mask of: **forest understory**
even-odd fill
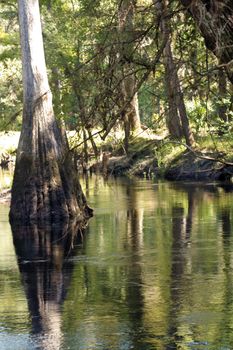
[[[100,172],[105,176],[138,176],[153,179],[165,179],[173,181],[219,181],[231,183],[233,172],[233,142],[232,138],[233,102],[233,43],[232,1],[147,1],[101,1],[94,3],[88,0],[72,1],[36,1],[36,9],[33,1],[20,0],[18,9],[13,1],[3,2],[0,6],[1,25],[0,30],[0,96],[0,166],[13,174],[19,133],[22,129],[16,163],[14,181],[9,181],[1,187],[9,195],[9,189],[12,185],[15,203],[21,198],[24,205],[24,189],[20,195],[21,187],[28,187],[33,204],[38,195],[43,199],[43,186],[55,193],[58,187],[64,202],[64,207],[71,208],[71,201],[79,210],[83,203],[76,203],[76,180],[72,174]],[[29,10],[37,25],[34,31],[26,25]],[[26,176],[20,177],[25,168],[25,159],[31,164]],[[70,157],[66,157],[70,172],[64,165],[64,157],[67,153]],[[69,141],[68,145],[65,135],[66,129]],[[84,198],[79,185],[80,198]],[[14,207],[17,213],[18,203]],[[24,45],[30,35],[31,39]],[[27,4],[28,11],[24,11]]]
[[[150,179],[164,179],[174,181],[216,181],[231,182],[233,174],[233,169],[232,154],[226,153],[227,147],[227,138],[224,142],[211,144],[209,141],[202,139],[195,147],[191,148],[183,143],[165,137],[159,140],[155,139],[150,140],[142,138],[131,141],[128,154],[124,154],[123,150],[120,148],[104,153],[101,161],[95,162],[89,167],[90,171],[98,171],[102,173],[106,176],[112,175],[117,176],[133,176],[144,177]]]
[[[118,139],[112,139],[117,135],[111,134],[107,141],[102,143],[99,139],[96,143],[99,155],[96,158],[93,152],[91,142],[87,141],[84,146],[83,140],[75,137],[72,131],[68,136],[73,152],[73,156],[76,170],[80,175],[97,173],[106,177],[111,176],[123,176],[132,177],[134,176],[154,180],[163,179],[171,181],[214,181],[232,184],[233,167],[232,138],[228,135],[220,135],[196,137],[197,142],[195,146],[191,148],[182,142],[170,139],[166,133],[157,135],[148,129],[140,134],[138,137],[132,137],[129,143],[129,148],[126,154],[121,136],[118,133]],[[0,134],[0,165],[2,170],[9,171],[13,174],[16,153],[19,136],[19,132],[8,131]],[[6,183],[1,184],[0,198],[0,202],[10,203],[11,188],[11,180]],[[76,148],[77,143],[80,146]]]

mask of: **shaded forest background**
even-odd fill
[[[98,158],[102,150],[111,152],[116,147],[126,154],[130,152],[130,144],[139,137],[155,135],[163,142],[163,150],[158,148],[153,151],[159,162],[163,162],[164,155],[181,153],[188,146],[203,152],[212,151],[215,157],[230,161],[232,157],[232,127],[233,105],[231,77],[231,46],[225,55],[226,47],[219,23],[226,27],[230,18],[225,15],[233,9],[229,1],[199,1],[199,8],[189,7],[191,1],[141,0],[93,1],[87,0],[46,0],[40,1],[44,42],[48,73],[53,96],[55,115],[70,133],[71,148],[83,156],[87,164],[90,153]],[[0,127],[1,131],[20,130],[22,115],[22,98],[21,65],[16,1],[2,1],[0,5],[1,24],[0,29]],[[215,43],[210,35],[218,27],[220,33],[215,35]],[[208,23],[212,24],[211,28],[205,28]],[[204,35],[209,29],[209,37]]]

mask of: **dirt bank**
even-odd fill
[[[120,176],[124,175],[129,176],[136,176],[152,178],[164,178],[168,180],[177,181],[231,181],[233,177],[233,163],[229,162],[224,163],[222,155],[218,160],[219,155],[212,152],[203,152],[199,151],[195,152],[187,150],[183,151],[177,156],[172,158],[172,156],[167,164],[163,159],[159,161],[150,143],[148,143],[141,152],[141,150],[124,155],[119,156],[115,155],[108,157],[104,164],[100,162],[94,165],[92,169],[98,169],[106,175],[111,175]]]
[[[215,154],[207,153],[203,157],[216,159],[216,160],[204,159],[199,158],[191,152],[184,152],[179,158],[170,163],[169,167],[164,171],[164,177],[168,180],[174,180],[179,181],[183,180],[186,181],[190,180],[203,181],[231,181],[233,174],[233,165],[223,163],[218,161]]]

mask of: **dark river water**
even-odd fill
[[[90,220],[88,228],[75,240],[72,236],[74,227],[52,228],[13,228],[14,240],[8,221],[8,206],[0,205],[0,350],[57,350],[61,349],[95,350],[212,349],[233,350],[233,194],[231,186],[222,187],[211,184],[154,183],[147,180],[110,179],[106,181],[98,176],[82,182],[89,204],[95,209],[95,216]]]

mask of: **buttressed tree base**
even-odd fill
[[[65,133],[63,133],[55,120],[52,103],[52,95],[49,86],[46,69],[41,26],[39,6],[38,0],[18,0],[18,7],[21,43],[23,74],[24,104],[23,113],[23,124],[17,154],[16,164],[13,182],[10,215],[11,222],[19,221],[23,223],[38,222],[60,222],[73,218],[84,221],[91,213],[80,185],[75,175],[69,154],[69,148]]]

